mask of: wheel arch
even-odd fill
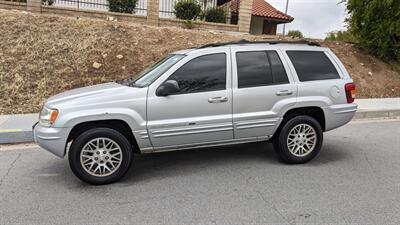
[[[133,151],[136,153],[140,153],[140,150],[137,141],[134,136],[131,128],[126,121],[118,119],[111,119],[109,120],[98,120],[83,122],[79,123],[74,126],[73,127],[69,133],[68,137],[67,142],[68,143],[74,140],[78,137],[84,132],[90,129],[95,128],[109,128],[115,130],[119,132],[126,137],[133,147]]]
[[[300,115],[304,115],[309,116],[313,118],[318,121],[318,122],[321,126],[322,130],[325,131],[326,127],[326,123],[325,116],[324,112],[322,108],[317,106],[308,106],[304,107],[299,107],[290,109],[284,113],[283,118],[273,136],[273,138],[277,136],[282,128],[286,122],[295,117]]]

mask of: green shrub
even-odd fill
[[[174,7],[174,13],[176,17],[176,18],[186,20],[193,20],[197,18],[201,11],[201,7],[196,1],[192,0],[181,0],[177,2],[176,3]]]
[[[195,26],[194,21],[192,20],[185,20],[183,24],[186,29],[193,29]]]
[[[383,58],[400,60],[400,0],[348,0],[342,2],[347,2],[347,9],[349,13],[349,17],[346,20],[349,26],[349,30],[357,40],[358,44],[373,53]]]
[[[326,38],[325,39],[325,40],[336,41],[341,41],[355,43],[357,42],[355,38],[351,32],[347,31],[333,31],[328,33]]]
[[[128,13],[134,13],[134,10],[138,1],[139,0],[108,0],[109,6],[109,11],[113,12]]]
[[[210,22],[220,23],[224,23],[226,22],[226,18],[224,9],[219,7],[215,7],[217,8],[210,8],[205,11],[204,15],[205,21]]]
[[[297,30],[290,30],[287,35],[288,36],[289,36],[293,38],[304,38],[304,37],[301,31]]]
[[[51,6],[52,5],[54,4],[55,0],[42,0],[42,4]]]

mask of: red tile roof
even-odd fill
[[[269,18],[283,21],[288,22],[290,22],[294,20],[294,18],[276,9],[271,5],[264,0],[253,0],[252,13],[252,15],[257,16],[265,17]],[[240,2],[240,0],[236,0],[232,0],[231,7],[232,12],[237,12],[238,5],[238,1]]]

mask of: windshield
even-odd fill
[[[181,59],[186,56],[184,55],[174,54],[176,55],[168,55],[168,56],[153,64],[136,75],[131,77],[127,79],[127,85],[137,87],[145,87],[149,85],[153,82],[165,72],[174,65]]]

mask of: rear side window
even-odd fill
[[[237,62],[238,78],[238,87],[241,88],[260,86],[264,86],[268,85],[273,84],[273,80],[270,68],[269,60],[268,60],[266,52],[262,51],[257,51],[255,52],[240,52],[236,53]]]
[[[268,51],[267,53],[270,61],[272,74],[273,74],[274,82],[276,84],[280,84],[289,83],[287,75],[283,65],[277,52],[273,51]]]
[[[193,93],[200,92],[214,91],[226,89],[226,53],[219,53],[217,54],[213,54],[201,56],[193,59],[185,64],[172,74],[169,79],[175,80],[179,83],[180,90],[177,94]]]
[[[320,51],[287,51],[287,54],[292,62],[294,66],[300,81],[326,80],[329,79],[336,79],[340,78],[338,72],[330,60],[324,52]]]
[[[280,59],[278,55],[275,51],[251,51],[247,52],[237,52],[236,55],[237,62],[238,80],[238,88],[245,88],[250,87],[265,86],[277,84],[288,83],[288,79],[284,68]]]

